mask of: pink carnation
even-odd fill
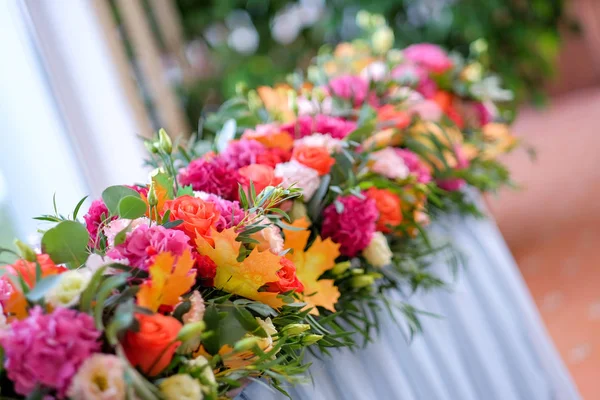
[[[5,352],[5,366],[8,376],[14,383],[16,392],[25,396],[29,394],[39,385],[45,388],[53,389],[58,392],[58,397],[63,397],[73,377],[83,362],[92,354],[100,350],[98,339],[101,334],[95,328],[93,318],[89,315],[65,308],[56,308],[53,313],[44,315],[41,307],[37,306],[30,311],[30,316],[21,321],[12,322],[8,331],[4,331],[0,337],[0,342]]]
[[[98,199],[98,200],[93,201],[88,213],[84,215],[85,224],[90,236],[90,244],[93,245],[96,241],[98,233],[98,230],[103,221],[108,218],[110,214],[108,209],[105,204],[102,200]],[[115,219],[117,217],[113,217],[109,220]]]
[[[354,106],[359,107],[366,101],[369,95],[369,84],[367,80],[359,76],[345,75],[334,78],[330,81],[328,87],[332,94],[341,98],[353,101]]]
[[[300,116],[296,122],[289,123],[282,125],[281,129],[288,132],[296,139],[302,138],[314,134],[312,133],[328,134],[335,139],[344,139],[348,134],[356,129],[356,123],[352,121],[348,121],[342,118],[329,116],[321,114],[314,117],[306,115],[304,116]]]
[[[233,199],[237,198],[238,184],[241,178],[236,167],[230,166],[226,161],[218,157],[209,160],[203,159],[198,159],[191,162],[187,168],[183,168],[179,171],[178,178],[181,185],[186,186],[191,185],[194,191],[201,191],[217,195],[227,199]]]
[[[451,178],[447,179],[438,179],[437,182],[438,186],[443,189],[449,191],[457,191],[461,189],[465,186],[466,182],[464,179],[456,178]],[[469,161],[466,157],[465,153],[460,145],[455,145],[454,149],[457,161],[455,168],[457,170],[466,169],[469,165]]]
[[[246,214],[246,213],[238,201],[230,201],[211,194],[207,196],[206,201],[213,202],[220,214],[219,220],[215,223],[214,227],[220,232],[226,229],[236,226],[242,221]]]
[[[426,43],[412,45],[403,50],[403,54],[406,59],[419,65],[431,72],[438,73],[443,73],[452,67],[453,63],[445,51],[437,45]]]
[[[408,79],[414,80],[416,83],[415,89],[426,98],[432,98],[435,94],[437,90],[437,84],[431,78],[427,70],[417,65],[411,64],[404,64],[395,68],[391,74],[394,79],[402,81]]]
[[[146,271],[153,260],[153,256],[159,253],[168,251],[176,255],[181,255],[187,250],[191,251],[191,247],[188,243],[190,239],[183,231],[165,228],[159,225],[153,225],[151,228],[146,225],[141,225],[127,234],[125,242],[116,246],[106,254],[113,259],[127,259],[131,265]]]
[[[396,154],[397,154],[403,159],[404,163],[408,168],[410,174],[415,175],[418,183],[427,183],[431,181],[431,176],[429,168],[422,162],[416,154],[409,150],[401,149],[395,149]]]
[[[336,202],[342,203],[343,209],[339,214],[334,203],[327,207],[323,213],[322,236],[325,238],[329,237],[336,243],[340,243],[340,254],[351,257],[354,256],[368,246],[376,229],[376,222],[379,216],[376,205],[374,200],[366,198],[364,199],[354,196],[337,197]]]
[[[266,146],[255,140],[242,139],[230,143],[226,149],[219,156],[232,168],[238,169],[249,165],[257,163],[257,158],[266,151]]]

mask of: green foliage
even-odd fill
[[[484,66],[499,74],[508,87],[516,93],[518,100],[543,101],[543,84],[552,77],[561,40],[559,25],[567,25],[575,31],[578,25],[565,16],[564,0],[540,0],[524,1],[502,0],[483,1],[479,0],[440,0],[424,2],[419,0],[348,0],[328,1],[315,24],[301,28],[294,40],[287,44],[279,43],[273,30],[274,20],[278,14],[299,3],[292,0],[233,0],[225,1],[177,0],[188,40],[205,39],[214,63],[213,74],[185,89],[186,104],[192,123],[196,124],[206,103],[214,104],[234,94],[239,81],[250,88],[281,82],[285,76],[296,68],[305,66],[323,43],[334,43],[344,40],[352,40],[361,34],[354,18],[360,9],[382,14],[395,33],[395,47],[402,48],[414,43],[431,42],[466,55],[475,53]],[[246,12],[251,25],[258,35],[258,48],[250,54],[241,54],[228,45],[227,35],[232,32],[231,17],[235,13]],[[226,37],[218,44],[209,44],[207,28],[219,26]]]
[[[69,263],[76,267],[82,265],[86,260],[88,255],[87,246],[90,238],[86,227],[79,223],[74,221],[62,221],[54,227],[45,232],[42,238],[42,251],[50,256],[53,261],[58,264],[63,263]]]
[[[102,198],[109,211],[112,215],[118,215],[119,211],[119,205],[122,199],[129,196],[140,198],[140,195],[134,190],[124,186],[118,185],[109,187],[102,192]]]

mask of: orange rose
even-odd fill
[[[335,159],[331,157],[327,149],[321,147],[299,146],[293,149],[292,158],[293,159],[304,165],[314,169],[321,175],[327,174],[335,163]]]
[[[10,296],[4,303],[4,311],[11,317],[15,317],[20,320],[27,316],[26,308],[27,304],[22,288],[16,287],[12,280],[5,276],[1,277],[14,288]],[[35,287],[36,281],[36,263],[19,259],[13,264],[0,267],[0,271],[5,270],[11,275],[15,277],[22,276],[24,280],[30,288]],[[52,275],[59,274],[68,270],[67,268],[55,265],[47,254],[39,254],[36,259],[40,265],[42,273],[42,278]]]
[[[382,232],[389,233],[392,231],[389,226],[396,227],[402,222],[403,218],[400,199],[392,191],[385,189],[378,189],[373,187],[366,191],[366,197],[374,200],[377,208],[380,214],[377,224],[377,229]]]
[[[173,200],[166,201],[164,210],[170,210],[170,215],[169,217],[171,221],[180,220],[184,221],[177,228],[183,230],[189,237],[193,239],[200,235],[212,244],[210,237],[210,228],[220,219],[220,213],[216,208],[214,204],[188,195],[184,195]]]
[[[150,376],[157,375],[168,366],[180,342],[175,341],[177,335],[182,327],[182,324],[176,319],[172,317],[159,314],[148,315],[139,313],[135,315],[139,325],[139,329],[137,332],[129,330],[125,335],[122,343],[125,353],[131,364],[135,367],[139,367],[141,371]]]
[[[377,117],[380,122],[389,122],[394,127],[399,129],[403,129],[407,127],[410,123],[410,118],[409,114],[403,111],[396,109],[392,104],[388,104],[381,107],[377,110]]]
[[[251,164],[238,170],[239,174],[243,177],[244,181],[243,186],[248,187],[251,180],[255,188],[256,193],[258,194],[268,186],[278,186],[282,181],[282,179],[274,175],[274,170],[271,166],[260,164]]]

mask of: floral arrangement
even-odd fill
[[[497,99],[479,85],[488,78],[483,71],[470,71],[468,61],[457,60],[435,45],[416,45],[399,52],[357,41],[320,54],[308,71],[306,80],[298,73],[285,85],[243,91],[205,121],[222,127],[211,152],[199,153],[195,141],[174,147],[164,130],[147,145],[154,170],[147,185],[109,186],[78,221],[84,198],[68,217],[57,212],[37,218],[55,225],[44,232],[38,252],[18,241],[17,261],[0,269],[0,346],[4,361],[0,379],[2,397],[97,399],[212,399],[232,397],[248,381],[262,377],[274,388],[285,393],[284,384],[302,381],[309,365],[302,360],[307,348],[327,354],[331,348],[356,346],[357,339],[371,340],[382,309],[401,308],[413,333],[419,329],[419,311],[407,303],[393,303],[386,294],[392,289],[407,294],[441,286],[445,283],[428,271],[431,254],[444,253],[453,267],[461,258],[444,241],[430,236],[426,228],[434,210],[444,210],[449,203],[468,211],[470,206],[461,189],[468,184],[489,191],[508,181],[508,175],[495,156],[513,147],[515,142],[496,110]]]

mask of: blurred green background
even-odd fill
[[[482,38],[488,43],[488,53],[484,60],[489,68],[500,74],[509,88],[516,92],[518,100],[544,104],[543,84],[552,76],[560,44],[560,33],[564,28],[577,29],[576,24],[566,17],[563,0],[327,0],[177,0],[187,40],[204,49],[204,57],[210,60],[200,79],[183,89],[187,112],[194,127],[204,105],[217,103],[234,92],[237,83],[242,82],[251,87],[280,80],[288,73],[306,64],[322,44],[350,40],[361,34],[356,22],[356,13],[361,10],[382,14],[395,32],[395,46],[401,48],[413,43],[430,42],[467,54],[472,41]]]

